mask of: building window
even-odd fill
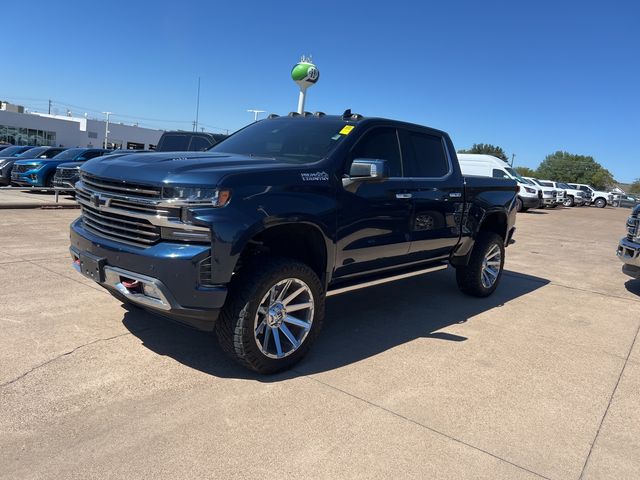
[[[16,145],[50,146],[56,146],[56,133],[54,132],[31,129],[22,128],[0,125],[0,142],[10,143]]]

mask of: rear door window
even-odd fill
[[[162,141],[160,147],[162,151],[187,151],[189,147],[189,142],[190,138],[186,135],[176,134],[171,134],[162,136]]]
[[[402,158],[403,160],[404,177],[427,178],[441,178],[449,173],[449,163],[446,156],[442,139],[440,136],[409,130],[401,131]]]
[[[198,136],[196,136],[192,138],[189,150],[194,151],[202,151],[206,150],[212,146],[212,143],[207,140],[206,138]]]

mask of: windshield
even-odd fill
[[[505,169],[512,177],[520,182],[520,183],[529,184],[533,185],[533,183],[519,175],[517,172],[510,167],[505,167]]]
[[[568,184],[564,183],[557,183],[557,187],[559,188],[566,189],[571,189],[571,188]]]
[[[347,123],[339,119],[282,117],[274,120],[264,120],[254,123],[212,147],[210,151],[272,158],[291,163],[311,163],[319,160],[327,156],[352,129],[345,129]]]
[[[78,148],[74,148],[76,149],[72,149],[66,150],[54,156],[53,158],[57,160],[72,160],[83,153],[86,149]]]
[[[538,182],[541,186],[548,187],[554,187],[553,183],[549,182],[542,181],[538,181]]]
[[[10,146],[0,151],[0,157],[10,157],[17,156],[21,153],[24,152],[25,147],[23,146]]]
[[[37,148],[32,148],[17,156],[20,158],[36,158],[46,151],[49,147],[35,147]]]

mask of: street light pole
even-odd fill
[[[101,112],[106,115],[105,132],[104,144],[104,148],[107,149],[108,141],[108,137],[109,129],[108,131],[109,125],[109,119],[112,112]]]
[[[265,111],[264,110],[248,109],[247,112],[254,113],[254,122],[256,122],[260,113],[265,113]]]

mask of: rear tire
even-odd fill
[[[525,211],[525,209],[522,201],[519,197],[518,199],[517,197],[515,207],[517,212],[521,212]]]
[[[318,277],[310,267],[296,260],[284,258],[271,258],[256,261],[243,267],[241,271],[232,278],[229,295],[216,324],[216,331],[221,348],[233,359],[244,367],[263,374],[270,374],[289,368],[303,358],[321,329],[324,318],[325,293]],[[298,290],[302,291],[287,302],[287,298]],[[298,306],[295,313],[286,309]],[[311,306],[304,309],[298,307],[302,304]]]
[[[456,279],[459,289],[464,293],[472,296],[481,297],[485,297],[491,295],[497,287],[500,281],[502,275],[504,264],[504,246],[502,237],[492,232],[481,232],[477,238],[469,260],[468,264],[464,266],[458,266],[456,269]]]

